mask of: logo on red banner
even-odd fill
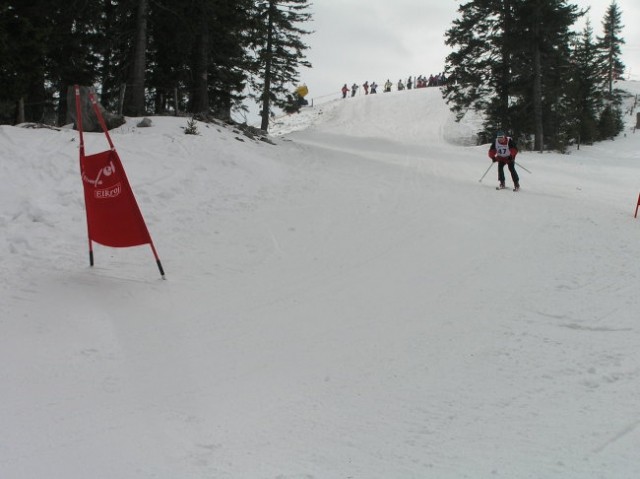
[[[120,195],[122,188],[121,183],[119,183],[114,186],[106,189],[99,189],[101,190],[96,189],[94,193],[96,199],[111,199],[116,197]]]

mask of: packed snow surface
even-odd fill
[[[167,275],[162,281],[149,246],[113,249],[94,244],[95,266],[89,268],[86,219],[79,167],[77,131],[0,126],[0,388],[0,479],[392,479],[523,478],[630,479],[640,477],[640,218],[634,218],[640,187],[640,134],[632,131],[637,110],[627,111],[627,128],[618,138],[561,154],[521,152],[518,157],[522,191],[496,191],[497,173],[487,156],[488,145],[474,146],[475,119],[455,123],[437,88],[430,88],[342,99],[303,109],[300,114],[278,118],[271,128],[274,145],[250,139],[230,127],[198,123],[199,135],[185,135],[186,118],[154,117],[151,128],[138,128],[135,117],[111,133]],[[88,154],[107,149],[105,136],[86,133]],[[640,83],[628,81],[622,86],[636,96]]]

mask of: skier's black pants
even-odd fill
[[[511,159],[510,160],[502,161],[498,160],[498,178],[500,183],[504,185],[505,179],[504,168],[507,164],[514,186],[519,186],[519,177],[517,172],[515,168],[515,160]]]

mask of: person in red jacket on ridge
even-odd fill
[[[503,132],[499,131],[496,136],[495,140],[491,145],[488,154],[493,162],[498,162],[498,175],[499,185],[497,189],[505,189],[505,177],[504,170],[505,164],[508,168],[514,185],[514,191],[518,191],[520,187],[518,174],[515,168],[515,158],[518,152],[516,145],[513,139],[509,137]]]

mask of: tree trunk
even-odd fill
[[[126,83],[122,84],[119,92],[118,109],[118,115],[122,116],[124,108],[125,98],[127,88],[126,87]]]
[[[264,132],[268,132],[270,105],[271,74],[273,51],[272,53],[273,43],[273,21],[274,11],[276,7],[274,0],[269,0],[269,14],[267,36],[267,43],[265,65],[264,89],[262,99],[262,110],[261,115],[262,119],[261,124],[261,128]]]
[[[511,14],[511,9],[510,0],[505,0],[503,4],[503,17],[502,19],[503,25],[502,60],[502,69],[500,73],[500,84],[498,92],[499,102],[499,118],[501,123],[500,128],[505,129],[509,127],[509,116],[508,112],[509,106],[509,97],[510,69],[511,65],[510,56],[510,32],[512,27]]]
[[[192,107],[192,113],[206,113],[209,109],[208,86],[208,69],[209,47],[209,30],[207,22],[203,17],[200,26],[200,33],[197,40],[197,58],[195,68],[195,82],[193,90]]]
[[[541,60],[541,53],[538,45],[536,44],[534,54],[534,69],[533,92],[534,123],[535,129],[535,134],[534,149],[537,151],[542,152],[544,148],[543,129],[543,118],[542,95],[542,83]]]
[[[101,72],[101,103],[113,106],[113,92],[116,86],[114,82],[110,78],[115,66],[113,65],[111,53],[112,47],[112,39],[106,39],[101,47],[101,53],[103,60],[103,64]],[[111,0],[102,0],[104,15],[104,29],[107,34],[115,29],[115,8]],[[122,109],[118,109],[119,114],[122,114]]]
[[[21,97],[18,101],[17,106],[17,110],[16,121],[17,125],[25,122],[25,118],[24,97]]]
[[[542,42],[541,35],[542,14],[540,0],[538,0],[535,5],[534,38],[533,91],[534,128],[535,132],[534,145],[534,150],[541,152],[544,150],[543,125],[542,79],[542,70],[540,44]]]
[[[130,94],[125,109],[126,114],[132,116],[141,116],[145,114],[145,79],[146,57],[147,29],[147,20],[148,0],[138,0],[138,4],[136,26],[136,37],[134,55],[130,78],[128,91]]]
[[[609,100],[613,97],[612,92],[613,94],[614,60],[614,34],[615,28],[613,15],[611,15],[610,26],[610,36],[608,48],[608,73],[607,71],[608,77],[607,79],[608,85]]]

